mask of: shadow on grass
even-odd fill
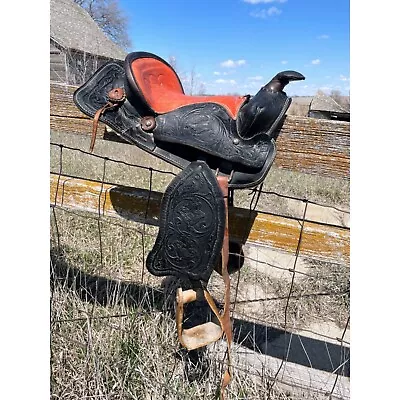
[[[301,335],[265,325],[236,318],[232,319],[234,338],[234,342],[255,352],[318,370],[335,373],[346,377],[350,377],[350,351],[348,347]],[[51,289],[58,285],[72,289],[84,301],[104,306],[117,303],[133,308],[139,307],[144,311],[163,311],[172,318],[175,318],[174,311],[174,300],[176,288],[181,284],[175,280],[167,280],[164,290],[141,284],[118,281],[99,276],[91,275],[69,264],[58,250],[51,249]],[[186,321],[183,328],[188,328],[210,320],[211,314],[210,310],[206,303],[196,302],[187,305],[185,311]],[[201,350],[186,352],[184,357],[188,363],[198,369],[201,363],[201,370],[207,369],[207,362],[202,357],[203,351]],[[187,376],[190,380],[190,370]],[[222,305],[216,304],[222,309]]]

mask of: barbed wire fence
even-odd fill
[[[59,152],[50,170],[57,183],[50,203],[51,219],[51,269],[52,287],[51,310],[52,360],[52,398],[82,398],[82,393],[90,397],[118,398],[206,398],[217,389],[225,364],[226,346],[223,340],[200,352],[185,352],[177,343],[173,317],[173,295],[177,282],[151,276],[145,268],[146,257],[155,240],[157,227],[149,218],[152,193],[163,189],[174,176],[174,172],[139,165],[87,152],[81,149],[51,142],[52,152]],[[229,398],[281,398],[303,398],[305,392],[312,398],[349,399],[350,356],[349,329],[349,267],[342,261],[314,259],[300,252],[308,208],[312,204],[349,214],[347,210],[306,199],[264,190],[260,186],[245,193],[250,225],[252,212],[263,213],[262,199],[275,198],[277,202],[289,200],[303,203],[303,213],[296,217],[279,213],[274,215],[295,218],[300,226],[295,253],[288,257],[272,250],[245,244],[246,237],[242,237],[243,251],[229,253],[241,266],[232,276],[231,316],[234,330],[234,381],[228,389]],[[105,185],[139,187],[148,191],[144,214],[139,221],[124,214],[119,217],[104,215],[102,205]],[[61,177],[90,179],[100,184],[99,193],[92,193],[97,199],[97,213],[91,213],[67,206],[62,202],[64,188]],[[95,356],[100,351],[96,344],[107,346],[107,336],[113,346],[112,336],[102,335],[107,330],[120,332],[124,339],[122,348],[131,359],[141,354],[140,362],[125,367],[125,378],[117,377],[118,360],[114,358],[107,371],[111,384],[100,377],[104,368]],[[222,279],[214,273],[209,282],[210,293],[222,304]],[[95,162],[93,170],[70,170],[69,166],[79,155]],[[140,377],[142,386],[152,385],[142,390],[139,395],[125,385],[129,368],[135,370],[136,388]],[[80,390],[75,387],[76,378],[64,373],[68,370],[85,374]],[[93,370],[79,370],[80,357],[87,361],[93,357]],[[150,367],[145,366],[157,352],[160,345],[163,357]],[[67,355],[71,348],[83,349],[80,356]],[[197,389],[182,392],[182,381]],[[141,329],[138,340],[132,338],[139,322]],[[161,361],[166,372],[156,372]],[[145,346],[149,346],[148,358],[142,353]],[[201,313],[201,305],[193,310],[194,315]],[[69,292],[69,300],[63,297],[64,292]],[[216,385],[209,383],[213,376]],[[210,380],[203,382],[206,375]]]

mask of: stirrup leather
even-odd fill
[[[225,334],[227,345],[227,369],[224,374],[221,385],[221,399],[224,399],[225,388],[230,382],[232,378],[232,373],[231,346],[233,338],[230,316],[230,279],[228,271],[229,245],[228,206],[228,178],[225,176],[218,176],[217,180],[224,198],[225,210],[225,223],[223,243],[221,252],[222,258],[222,275],[225,287],[224,300],[224,307],[221,315],[210,293],[205,289],[198,288],[183,291],[182,288],[178,288],[176,299],[176,322],[179,341],[183,346],[189,350],[196,349],[212,343],[218,340]],[[209,322],[187,329],[183,329],[183,312],[184,304],[205,299],[218,320],[219,325],[213,322]]]

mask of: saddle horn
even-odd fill
[[[265,89],[274,92],[281,92],[288,83],[292,81],[304,80],[306,78],[300,73],[295,71],[289,70],[288,71],[284,71],[280,72],[271,79],[271,81],[264,86]]]
[[[275,138],[279,132],[276,132],[277,127],[282,120],[291,103],[291,98],[289,98],[283,90],[286,85],[292,81],[304,80],[305,78],[301,73],[289,70],[280,72],[271,79],[271,81],[261,88],[255,96],[251,97],[247,103],[243,105],[238,114],[237,123],[237,127],[238,135],[244,140],[250,140],[257,136],[265,135],[271,138]]]

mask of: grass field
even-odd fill
[[[56,207],[51,209],[51,377],[51,399],[218,399],[218,390],[223,369],[224,351],[216,345],[210,346],[200,353],[188,352],[178,346],[174,319],[164,300],[170,286],[163,286],[164,281],[149,274],[144,267],[145,257],[154,244],[157,228],[133,222],[88,214]],[[282,297],[282,299],[240,309],[250,317],[262,319],[269,325],[283,327],[285,323],[304,329],[312,322],[328,320],[343,328],[349,312],[349,267],[312,260],[303,260],[307,266],[308,276],[296,276],[291,289],[296,300],[287,305],[285,297],[291,285],[290,280],[272,276],[247,260],[241,272],[237,296],[241,299],[257,296]],[[149,189],[150,176],[148,170],[107,161],[64,148],[60,166],[60,148],[51,146],[51,171],[70,175]],[[340,207],[349,208],[349,182],[300,174],[272,168],[263,189]],[[276,385],[271,388],[271,372],[265,369],[257,376],[235,368],[234,377],[228,391],[228,399],[285,399],[316,398],[310,392],[302,397]],[[98,140],[94,153],[110,158],[174,173],[178,170],[128,145]],[[259,208],[276,213],[294,213],[286,201],[275,196],[260,196]],[[52,132],[51,141],[84,150],[88,150],[89,138]],[[153,172],[152,190],[163,191],[174,175]],[[209,283],[212,292],[219,301],[222,293],[222,279],[214,273]],[[251,198],[249,190],[235,195],[235,204],[247,208]],[[331,292],[332,296],[307,296],[311,292]],[[234,273],[231,286],[235,288],[240,275]]]

